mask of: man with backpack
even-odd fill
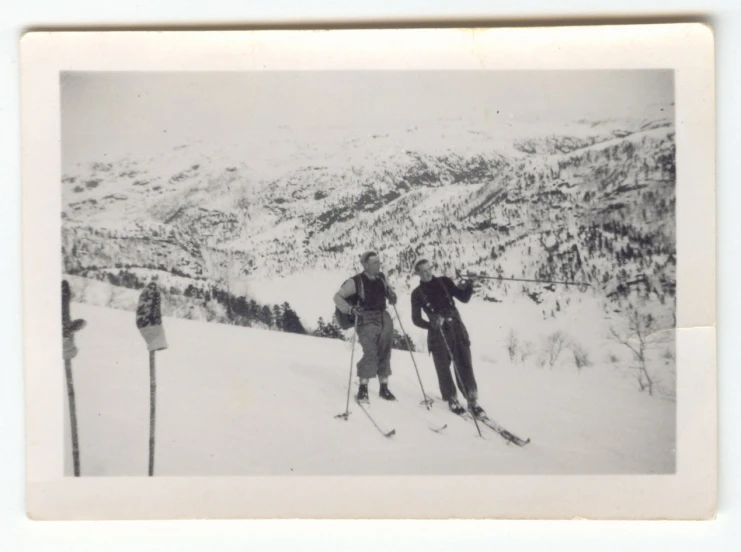
[[[433,275],[431,265],[427,259],[420,259],[414,264],[415,271],[420,277],[420,285],[413,290],[411,297],[413,324],[428,331],[428,349],[432,353],[442,398],[447,401],[451,410],[457,414],[464,414],[465,410],[457,399],[456,387],[451,376],[450,365],[452,360],[454,364],[455,377],[458,387],[468,403],[468,409],[475,417],[482,418],[486,416],[484,410],[477,404],[478,392],[472,364],[469,335],[457,309],[453,298],[465,303],[469,301],[474,290],[473,284],[470,280],[458,287],[449,277],[437,277]],[[427,315],[428,321],[422,318],[422,310]]]
[[[338,312],[338,320],[344,328],[356,323],[357,335],[363,351],[363,356],[357,364],[357,373],[360,380],[359,390],[356,399],[361,402],[368,402],[368,380],[377,376],[380,384],[379,396],[387,400],[396,400],[388,387],[388,378],[391,373],[390,361],[393,336],[393,321],[386,309],[387,301],[392,305],[396,304],[397,298],[396,293],[387,283],[384,275],[380,270],[381,262],[375,251],[368,251],[359,257],[364,270],[346,281],[333,298]]]

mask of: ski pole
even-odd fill
[[[149,466],[148,475],[153,477],[154,471],[155,443],[155,431],[156,397],[156,383],[155,360],[155,351],[150,351],[149,355],[150,373],[150,425],[149,448]]]
[[[462,277],[470,279],[486,279],[493,280],[512,281],[536,283],[552,284],[571,285],[583,287],[593,285],[586,282],[578,282],[556,281],[534,279],[514,278],[510,278],[498,276],[478,275],[469,273],[462,276]],[[460,271],[456,271],[456,276],[461,277]]]
[[[461,387],[463,388],[463,391],[469,404],[469,412],[470,410],[470,404],[468,391],[458,369],[456,360],[453,355],[444,333],[442,325],[438,327],[447,351],[452,361],[455,372]],[[480,437],[483,437],[476,417],[472,412],[471,414],[473,419],[478,433]]]
[[[354,322],[354,329],[351,341],[351,356],[349,373],[347,393],[346,409],[344,413],[334,416],[337,418],[343,418],[347,420],[349,416],[349,407],[351,387],[354,360],[355,340],[356,342],[357,328],[358,317],[356,314]]]
[[[161,294],[154,280],[145,287],[140,296],[136,312],[136,324],[147,346],[149,352],[150,398],[149,441],[148,474],[151,478],[154,474],[155,451],[156,405],[156,351],[164,350],[168,348],[161,316]]]
[[[395,304],[393,306],[401,331],[404,336],[410,355],[412,359],[415,370],[423,395],[423,400],[422,402],[426,407],[429,411],[432,401],[426,394],[420,375],[408,336],[404,330],[402,322]]]
[[[76,411],[75,394],[74,390],[71,360],[65,360],[65,368],[67,385],[71,433],[74,476],[79,478],[80,474],[79,446],[77,420]]]
[[[74,342],[74,334],[85,326],[85,321],[81,319],[72,321],[70,312],[71,290],[67,280],[63,280],[61,285],[62,305],[62,330],[63,346],[62,355],[64,360],[70,424],[74,477],[80,477],[80,462],[78,428],[72,365],[72,359],[79,353]]]

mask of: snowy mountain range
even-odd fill
[[[507,277],[588,282],[599,299],[618,302],[632,292],[641,294],[661,309],[673,312],[675,287],[675,171],[674,104],[652,107],[635,119],[612,120],[582,119],[565,125],[539,121],[515,123],[496,117],[481,121],[442,120],[410,126],[326,128],[298,133],[283,127],[268,136],[246,136],[239,144],[186,143],[148,155],[113,155],[68,166],[62,178],[64,273],[103,281],[130,271],[142,281],[159,272],[168,289],[181,293],[190,286],[206,290],[217,284],[235,294],[248,294],[256,283],[323,270],[349,275],[357,271],[358,253],[371,248],[381,251],[385,272],[402,291],[415,285],[411,267],[420,254],[433,258],[440,273],[469,272]],[[566,292],[487,280],[482,296],[489,302],[507,302],[523,296],[536,303],[545,315],[558,316]]]

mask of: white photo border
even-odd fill
[[[484,29],[408,29],[304,31],[43,32],[25,34],[21,46],[24,351],[26,387],[27,514],[34,519],[357,518],[642,519],[711,519],[717,505],[717,465],[715,161],[715,100],[713,31],[704,24],[683,24]],[[64,477],[63,472],[64,371],[60,351],[59,283],[61,266],[61,174],[59,73],[65,71],[477,70],[571,70],[674,69],[675,82],[677,165],[677,446],[676,474],[611,476],[517,476],[189,477]]]

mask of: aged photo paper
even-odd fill
[[[717,475],[715,248],[715,86],[713,33],[705,24],[665,24],[531,28],[153,32],[32,32],[22,38],[24,356],[26,384],[27,513],[33,519],[353,518],[646,519],[712,519],[716,513]]]

